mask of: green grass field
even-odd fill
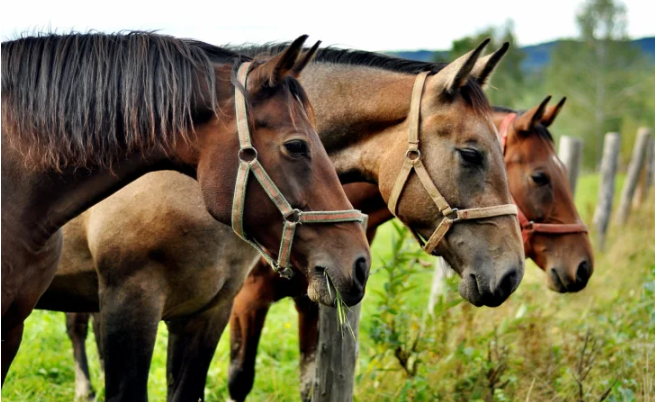
[[[394,229],[386,224],[373,245],[374,265],[362,311],[360,355],[356,396],[357,401],[441,400],[450,401],[599,401],[606,390],[611,387],[607,401],[655,401],[654,371],[655,341],[655,193],[651,193],[650,201],[634,214],[626,228],[611,227],[605,253],[596,253],[595,273],[586,289],[578,294],[562,295],[547,290],[544,274],[530,262],[526,268],[525,278],[516,293],[498,309],[475,308],[465,303],[455,304],[460,295],[449,293],[444,300],[457,305],[440,310],[435,320],[425,321],[425,312],[432,275],[431,268],[418,269],[407,275],[403,303],[395,307],[406,325],[395,329],[400,335],[398,342],[402,348],[418,337],[412,356],[417,368],[413,376],[405,373],[388,344],[380,341],[379,326],[373,319],[382,308],[388,308],[381,296],[387,277],[379,268],[382,260],[389,260]],[[74,368],[71,346],[66,336],[63,314],[37,311],[28,319],[22,346],[2,391],[3,401],[64,401],[74,399]],[[296,312],[290,301],[285,300],[272,307],[262,339],[257,360],[258,374],[250,401],[298,401],[297,334]],[[207,401],[224,401],[227,397],[228,336],[223,336],[209,373],[206,394]],[[167,333],[161,324],[149,381],[150,400],[165,400],[165,366]],[[579,181],[576,202],[585,221],[590,223],[598,187],[597,176],[583,176]],[[582,370],[591,369],[582,383],[582,399],[580,395],[580,359],[586,335],[588,339],[588,353],[595,344],[593,364],[583,364]],[[87,340],[95,390],[103,389],[93,338]]]

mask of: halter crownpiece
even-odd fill
[[[588,228],[584,223],[580,222],[568,224],[558,223],[536,223],[528,219],[527,217],[518,206],[515,199],[512,197],[514,204],[517,205],[518,216],[522,237],[526,251],[529,244],[530,236],[534,233],[559,234],[588,233]],[[509,113],[503,120],[500,126],[499,132],[500,140],[502,146],[503,154],[505,154],[507,143],[509,128],[518,115],[515,113]]]
[[[419,148],[420,142],[419,138],[420,126],[420,108],[423,89],[429,72],[422,72],[417,76],[413,88],[410,107],[408,148],[405,154],[405,159],[391,193],[388,204],[389,210],[396,216],[400,196],[408,180],[410,174],[413,169],[418,176],[422,185],[436,205],[443,218],[426,243],[411,227],[407,226],[424,251],[431,254],[455,222],[466,220],[480,219],[508,215],[518,215],[518,210],[514,204],[508,204],[488,207],[464,209],[452,208],[438,190],[421,160],[422,156]]]
[[[301,224],[356,222],[364,222],[363,213],[357,210],[319,211],[303,211],[292,207],[267,173],[259,161],[257,152],[252,144],[247,113],[246,99],[244,93],[235,87],[235,104],[237,128],[240,147],[238,154],[239,164],[233,201],[232,218],[232,229],[238,236],[258,250],[269,264],[283,277],[289,278],[293,276],[293,271],[290,264],[290,258],[296,227]],[[284,222],[279,252],[277,261],[263,246],[245,232],[244,227],[244,214],[247,183],[251,172],[266,193],[282,214]],[[245,88],[251,62],[244,62],[239,66],[237,78],[239,83]]]

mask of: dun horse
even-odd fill
[[[309,64],[300,78],[312,101],[320,103],[317,113],[317,128],[342,181],[369,181],[376,184],[386,203],[392,197],[393,189],[399,181],[401,191],[396,198],[397,216],[422,238],[429,239],[438,227],[439,241],[432,241],[431,253],[445,256],[463,279],[460,289],[462,296],[477,305],[499,305],[515,290],[523,274],[523,254],[514,207],[497,206],[511,202],[500,148],[492,121],[492,111],[479,85],[469,76],[484,46],[480,47],[435,73],[423,75],[423,85],[416,85],[416,75],[401,72],[395,61],[372,53],[365,60],[353,53],[333,54],[333,58]],[[146,239],[158,234],[148,232],[150,224],[161,218],[155,211],[145,215],[125,212],[137,208],[140,201],[128,194],[123,198],[119,193],[110,206],[97,206],[65,234],[75,240],[70,242],[71,261],[66,257],[51,287],[39,307],[60,310],[75,310],[75,303],[86,299],[89,310],[98,309],[98,286],[94,270],[99,270],[101,295],[111,286],[118,286],[118,281],[107,284],[103,277],[113,278],[114,267],[94,264],[98,254],[117,254],[117,249],[148,258],[181,253],[180,263],[157,271],[161,282],[194,290],[193,299],[202,299],[209,270],[238,270],[254,261],[257,255],[241,251],[241,260],[235,260],[232,253],[217,246],[228,240],[212,244],[217,238],[216,231],[207,230],[208,220],[198,216],[194,206],[171,200],[161,200],[189,210],[174,213],[194,218],[179,220],[184,224],[170,229],[169,251],[151,252],[151,244],[138,249],[116,237],[100,242],[91,234],[104,231],[105,224],[115,232],[134,224],[141,229],[140,238]],[[178,399],[178,395],[201,395],[178,390],[182,384],[176,362],[183,361],[187,370],[212,352],[220,332],[197,338],[201,344],[189,341],[187,350],[178,349],[177,335],[173,335],[169,353],[169,398]],[[172,333],[178,329],[190,335],[192,328],[223,328],[228,317],[213,315],[194,302],[187,307],[199,309],[192,317],[167,322]],[[424,161],[421,180],[413,173],[400,181],[396,179],[403,165],[416,163]],[[159,286],[161,298],[187,297],[189,291]],[[503,48],[490,59],[482,61],[487,72],[491,72],[507,48]],[[119,277],[122,288],[144,286],[138,279]],[[483,219],[454,221],[466,208],[474,208],[470,213]],[[407,150],[410,127],[415,135],[412,145],[420,143],[420,152]],[[180,197],[189,197],[189,190],[176,183],[172,187],[180,188]],[[426,179],[440,190],[427,192],[424,187]],[[182,298],[177,298],[180,310],[189,313]],[[223,320],[222,324],[201,324],[202,320]],[[134,192],[151,193],[137,188],[144,179],[134,184]],[[138,315],[142,313],[136,308],[123,314]],[[119,214],[123,214],[134,221],[128,225]],[[443,202],[454,208],[449,211],[443,208]],[[81,285],[82,281],[74,278],[87,278],[86,286]],[[196,371],[190,371],[195,377],[205,378]],[[194,325],[178,324],[193,319]],[[232,264],[232,268],[223,268],[220,264]],[[303,280],[297,276],[291,280]]]
[[[249,61],[229,51],[201,43],[147,33],[135,33],[124,35],[85,34],[32,36],[2,44],[2,381],[19,347],[24,321],[53,278],[62,249],[61,226],[84,210],[150,170],[173,169],[198,179],[202,192],[193,201],[201,198],[209,213],[202,217],[233,225],[235,231],[263,250],[280,250],[277,263],[282,270],[291,262],[320,273],[309,277],[314,300],[332,304],[334,291],[328,292],[328,279],[350,304],[361,300],[368,272],[369,252],[358,212],[352,210],[313,126],[309,100],[296,78],[309,62],[317,47],[300,54],[306,35],[271,59]],[[127,294],[117,287],[99,295],[107,327],[101,330],[115,336],[105,337],[104,350],[133,346],[129,318],[118,314]],[[122,397],[128,400],[145,399],[145,387],[122,387],[123,383],[109,381],[106,390],[107,400]],[[107,354],[106,369],[124,373],[128,378],[139,373],[144,365],[130,365],[124,354]],[[110,234],[137,245],[145,240],[136,227]],[[151,225],[170,218],[146,204],[139,207],[152,213]],[[117,271],[105,278],[110,285],[132,275],[131,271]],[[154,261],[167,262],[167,250],[156,249],[150,255]],[[141,292],[136,300],[162,299],[159,293]],[[129,256],[116,254],[117,262],[135,265],[141,261],[121,259]],[[159,187],[156,196],[163,197],[175,188]],[[333,222],[340,224],[303,225],[294,232],[297,223]],[[251,172],[260,183],[246,182]],[[180,192],[178,202],[185,203],[188,195]],[[151,279],[146,272],[140,279],[147,283]],[[209,278],[221,284],[221,275]],[[109,233],[95,232],[90,236],[103,236]],[[229,305],[221,313],[228,317]]]
[[[523,113],[504,108],[494,108],[494,121],[505,144],[505,158],[512,195],[526,221],[522,226],[526,256],[530,257],[547,273],[548,287],[561,293],[578,291],[584,288],[593,271],[593,254],[586,227],[582,224],[573,200],[565,170],[556,153],[552,136],[548,129],[563,106],[565,98],[556,105],[546,109],[549,97],[541,104]],[[298,314],[301,363],[301,397],[308,401],[313,377],[315,353],[318,340],[318,306],[307,299],[306,285],[301,280],[291,281],[275,278],[263,262],[259,262],[253,269],[235,300],[230,322],[231,342],[231,361],[229,373],[229,388],[232,400],[243,401],[254,383],[257,348],[268,311],[272,303],[286,297],[293,297]],[[366,183],[351,183],[343,187],[354,206],[369,215],[367,233],[371,243],[378,226],[393,218],[376,187]]]

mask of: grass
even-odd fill
[[[524,280],[515,294],[499,308],[475,308],[466,303],[450,303],[422,328],[432,275],[431,269],[411,269],[398,289],[412,289],[402,294],[402,303],[391,306],[406,317],[405,326],[397,328],[400,343],[420,339],[414,349],[409,345],[406,349],[415,354],[415,370],[403,370],[395,353],[383,353],[385,344],[377,341],[373,317],[385,307],[384,290],[391,277],[382,267],[394,257],[394,228],[389,224],[380,229],[373,248],[375,261],[362,310],[360,355],[355,398],[359,401],[412,401],[430,400],[459,401],[598,401],[606,390],[611,388],[607,402],[654,402],[655,396],[653,385],[655,330],[655,197],[653,192],[649,202],[636,212],[625,229],[611,227],[605,252],[596,254],[595,272],[587,288],[578,294],[562,295],[547,290],[543,272],[529,263]],[[53,401],[72,400],[74,393],[74,369],[71,346],[66,336],[63,314],[37,311],[27,320],[23,344],[2,391],[3,401]],[[296,312],[290,300],[283,300],[272,307],[263,332],[257,359],[258,374],[249,401],[297,401],[299,387]],[[223,336],[209,372],[206,394],[207,401],[227,400],[228,336]],[[150,400],[165,400],[165,367],[167,335],[164,324],[160,326],[149,382]],[[576,202],[585,221],[590,222],[597,192],[597,176],[584,176],[579,179]],[[91,334],[87,341],[94,387],[98,390],[103,383]],[[459,299],[455,291],[446,296],[448,303]]]

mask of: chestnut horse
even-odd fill
[[[342,181],[372,181],[387,202],[406,154],[411,97],[416,79],[415,75],[397,71],[396,60],[373,54],[362,60],[357,53],[329,51],[330,57],[309,64],[300,78],[312,101],[322,104],[317,110],[317,127]],[[481,47],[426,78],[420,105],[421,123],[419,137],[428,174],[451,205],[463,208],[493,206],[511,201],[500,148],[492,121],[492,111],[478,83],[468,78],[482,51]],[[175,292],[175,288],[158,286],[162,298],[179,293],[178,304],[188,314],[184,297],[203,298],[210,270],[224,270],[220,264],[240,266],[254,263],[257,255],[243,251],[241,260],[234,259],[232,250],[211,245],[218,235],[206,229],[208,221],[197,216],[193,205],[183,205],[171,199],[161,201],[175,204],[177,211],[167,214],[175,225],[164,243],[171,251],[158,249],[152,254],[150,245],[136,250],[116,237],[98,242],[91,234],[104,231],[104,226],[123,233],[130,226],[124,223],[124,214],[141,228],[140,237],[156,244],[158,233],[147,232],[155,215],[128,213],[131,209],[139,210],[139,200],[129,194],[114,203],[122,208],[97,206],[106,210],[96,218],[92,210],[89,220],[69,229],[71,259],[65,260],[39,307],[72,311],[80,299],[90,301],[88,310],[98,309],[96,270],[100,271],[100,287],[105,286],[103,276],[111,276],[115,268],[94,266],[93,253],[116,254],[115,250],[125,249],[134,255],[167,255],[187,253],[188,257],[179,264],[158,271],[162,282],[180,284],[179,277],[185,278],[184,286],[194,290]],[[432,253],[445,256],[464,279],[460,287],[461,295],[477,305],[499,305],[515,290],[523,274],[523,254],[517,222],[514,216],[509,215],[474,221],[465,221],[455,224]],[[196,360],[211,356],[208,345],[217,341],[220,331],[213,334],[201,331],[201,320],[224,320],[212,328],[222,328],[229,317],[211,315],[209,311],[199,309],[193,316],[194,325],[179,325],[180,330],[188,332],[186,352],[177,354],[184,342],[174,342],[169,348],[169,379],[169,399],[188,394],[177,389],[176,361],[184,361],[189,369]],[[399,198],[398,218],[427,239],[445,219],[414,174]],[[492,57],[480,60],[487,73],[491,72],[506,50],[505,46]],[[199,340],[212,338],[200,347],[189,339],[193,328]],[[189,197],[189,190],[177,183],[171,187],[180,188],[180,196]],[[77,325],[70,319],[71,329],[85,330],[85,323]],[[172,320],[167,323],[172,332],[180,320]],[[83,343],[74,349],[81,356]],[[191,371],[196,378],[205,378],[197,371]],[[187,281],[196,277],[197,287]],[[88,287],[82,285],[82,278],[87,278]],[[193,217],[180,220],[173,215]],[[137,290],[141,283],[136,280],[133,285]],[[292,281],[303,281],[299,274]]]
[[[578,291],[584,288],[593,271],[593,254],[587,231],[581,221],[574,203],[564,166],[557,156],[552,135],[548,129],[563,106],[565,98],[556,105],[546,109],[549,97],[539,105],[523,113],[504,108],[494,108],[494,121],[502,134],[506,135],[505,159],[511,190],[515,201],[528,220],[543,224],[562,225],[575,225],[568,231],[557,233],[523,231],[525,254],[547,273],[548,287],[561,293]],[[254,383],[257,348],[268,311],[272,303],[286,297],[293,297],[298,314],[302,400],[309,400],[314,372],[315,353],[318,340],[318,306],[307,299],[306,285],[300,281],[284,281],[272,275],[261,260],[253,269],[235,300],[230,321],[231,345],[231,360],[229,374],[229,389],[232,400],[243,401]],[[393,218],[376,187],[367,183],[351,183],[343,187],[354,206],[369,215],[367,237],[372,242],[378,226]]]
[[[328,292],[327,276],[346,301],[357,302],[363,297],[370,253],[361,224],[354,222],[331,225],[301,225],[295,236],[287,228],[306,217],[317,218],[316,211],[335,211],[355,216],[311,122],[311,108],[306,94],[296,79],[318,47],[302,53],[304,35],[275,57],[243,63],[243,58],[233,52],[201,43],[148,33],[46,35],[2,43],[2,253],[2,376],[3,382],[20,343],[24,321],[53,278],[62,249],[61,226],[92,205],[150,170],[175,169],[199,180],[206,216],[232,226],[243,236],[269,250],[287,247],[290,253],[279,254],[301,267],[320,266],[328,275],[316,275],[310,280],[316,300],[332,303],[333,292]],[[103,350],[131,346],[131,333],[124,331],[130,322],[114,307],[122,303],[126,294],[117,289],[100,294],[100,304],[110,306],[104,313],[102,332],[115,335],[104,337]],[[131,400],[145,399],[145,387],[130,387],[131,383],[108,382],[106,393],[108,401],[119,397]],[[142,364],[129,365],[131,355],[109,353],[105,363],[108,372],[122,372],[125,377],[137,376]],[[137,230],[112,234],[136,242],[142,241]],[[293,207],[313,210],[297,218],[290,217]],[[251,170],[261,186],[245,184]],[[153,250],[153,258],[166,263],[166,255]],[[156,196],[163,197],[174,188],[160,187]],[[286,221],[279,216],[284,207],[290,211]],[[223,315],[228,316],[231,306],[224,306]],[[154,210],[158,221],[167,217]],[[147,351],[130,350],[138,355],[147,355]],[[250,143],[251,126],[256,141]],[[181,192],[180,202],[185,202],[186,194]],[[121,277],[119,272],[109,282]],[[127,264],[140,262],[121,260]]]

